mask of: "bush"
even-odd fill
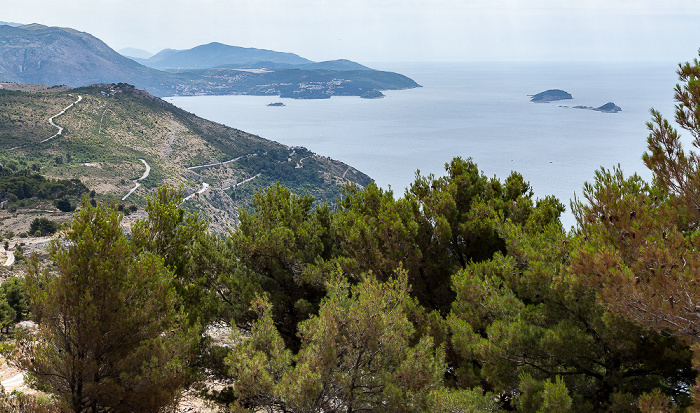
[[[71,204],[69,200],[67,198],[63,198],[54,202],[54,204],[57,208],[63,212],[70,212],[74,210],[74,208]]]
[[[46,218],[35,218],[30,225],[29,232],[34,234],[38,236],[43,236],[53,234],[59,229],[60,225],[56,222],[50,220]]]

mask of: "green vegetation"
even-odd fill
[[[555,198],[534,199],[529,184],[515,171],[503,181],[485,176],[470,159],[452,159],[443,177],[419,176],[401,198],[370,183],[364,189],[348,184],[333,208],[278,184],[255,194],[250,210],[241,209],[237,229],[222,237],[208,231],[205,221],[180,206],[183,192],[166,185],[145,201],[147,217],[133,224],[129,240],[119,227],[121,213],[84,202],[63,243],[54,242],[50,250],[54,264],[42,268],[34,257],[26,280],[31,313],[40,321],[37,335],[25,337],[12,355],[36,383],[74,411],[155,411],[171,403],[178,388],[205,375],[226,384],[224,389],[205,394],[226,411],[385,411],[647,412],[696,411],[700,403],[700,341],[698,272],[700,268],[700,159],[682,149],[679,134],[655,111],[644,161],[655,175],[652,184],[618,170],[600,170],[573,206],[579,227],[567,235],[558,219],[565,207]],[[677,87],[677,123],[700,137],[700,60],[679,70],[684,85]],[[0,319],[4,327],[28,312],[21,299],[22,286],[3,286]],[[216,344],[206,333],[207,327],[229,325],[231,342]]]
[[[39,387],[57,395],[63,406],[75,412],[114,411],[153,412],[172,402],[175,392],[185,381],[187,360],[192,344],[193,334],[183,321],[183,314],[176,311],[172,274],[164,265],[161,256],[137,250],[124,236],[119,224],[122,217],[115,211],[92,207],[86,201],[67,232],[67,246],[55,241],[49,249],[56,267],[55,271],[41,270],[37,258],[32,260],[27,278],[27,287],[33,312],[42,326],[36,336],[28,336],[21,340],[18,364],[31,374]]]
[[[50,220],[46,218],[35,218],[30,225],[29,234],[35,234],[38,232],[40,236],[44,236],[53,234],[61,227],[58,223]]]
[[[39,174],[28,168],[15,171],[16,165],[11,163],[0,168],[0,200],[10,200],[8,201],[22,200],[34,197],[41,199],[54,200],[67,196],[79,197],[81,195],[88,192],[88,188],[77,179],[67,179],[59,180],[47,179]]]

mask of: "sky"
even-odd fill
[[[95,35],[116,50],[132,47],[155,53],[166,48],[185,49],[215,41],[231,45],[291,52],[316,61],[344,58],[360,62],[403,62],[518,61],[641,61],[682,62],[696,57],[700,46],[700,1],[693,0],[181,0],[0,0],[0,21],[69,27]]]

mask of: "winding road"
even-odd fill
[[[211,186],[207,183],[202,183],[202,188],[198,191],[194,193],[191,194],[183,199],[183,202],[192,198],[196,195],[198,195],[203,193]]]
[[[48,122],[53,126],[57,128],[58,132],[52,136],[39,142],[40,143],[44,143],[48,141],[53,139],[62,134],[64,128],[54,123],[53,119],[63,114],[69,109],[82,100],[82,96],[78,94],[78,99],[65,108],[57,114],[49,118]],[[29,145],[21,145],[8,149],[13,150],[24,147]]]
[[[40,141],[40,143],[43,143],[53,139],[61,135],[64,129],[64,128],[54,123],[53,119],[61,115],[62,115],[69,109],[82,100],[82,96],[78,94],[78,98],[76,101],[65,108],[60,112],[57,114],[53,116],[48,120],[51,125],[57,128],[58,128],[58,132],[52,136],[44,140]]]
[[[258,174],[252,177],[242,181],[234,185],[231,185],[227,187],[222,188],[222,190],[224,190],[229,189],[233,187],[237,187],[246,183],[260,176],[261,174],[262,173],[258,173]]]
[[[234,162],[240,159],[248,157],[257,156],[257,154],[253,153],[255,154],[250,154],[242,155],[236,158],[227,161],[211,163],[211,164],[200,165],[189,167],[186,169],[192,170],[209,167],[226,164]]]
[[[0,252],[6,252],[7,256],[7,259],[3,266],[12,266],[15,260],[14,252],[10,251],[5,251],[5,249],[3,247],[1,250],[0,248]]]
[[[150,167],[146,162],[144,159],[138,159],[145,165],[146,169],[144,173],[141,177],[134,181],[135,185],[122,199],[122,201],[126,200],[126,198],[130,196],[140,185],[141,184],[137,181],[141,181],[145,179],[149,176],[150,172]]]

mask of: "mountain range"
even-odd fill
[[[298,98],[326,98],[336,95],[362,96],[379,91],[420,87],[415,81],[398,73],[378,71],[345,59],[316,63],[295,54],[261,49],[237,47],[214,42],[185,50],[166,49],[147,59],[127,57],[115,51],[95,36],[69,28],[49,27],[37,24],[18,26],[0,25],[0,81],[57,85],[63,84],[74,87],[108,83],[128,83],[158,96],[236,94],[273,95]]]
[[[373,70],[366,66],[344,59],[320,62],[314,62],[294,54],[254,48],[246,48],[214,42],[185,50],[165,49],[147,58],[133,55],[139,53],[139,49],[129,49],[120,53],[148,67],[163,70],[229,68],[254,69],[290,69],[294,68],[309,70]],[[141,55],[148,52],[142,51]]]

